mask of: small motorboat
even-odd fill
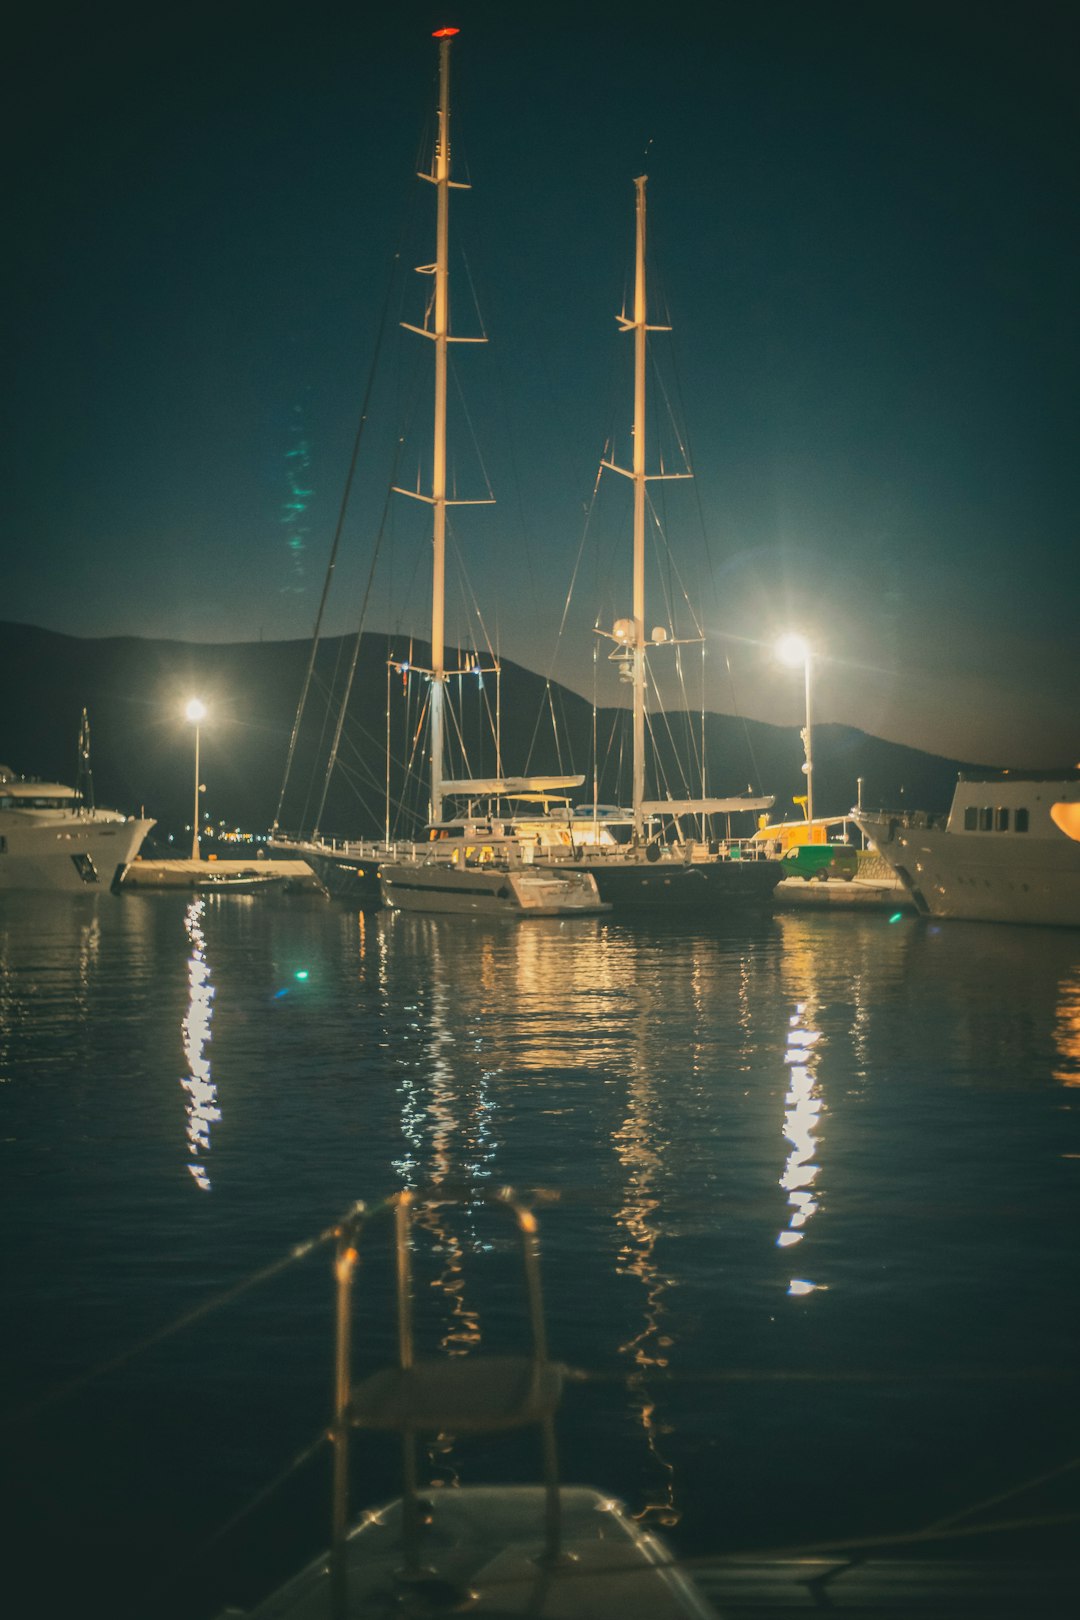
[[[190,887],[200,892],[217,892],[248,893],[283,884],[285,880],[284,875],[270,871],[266,872],[253,870],[240,872],[224,871],[212,871],[196,875]]]

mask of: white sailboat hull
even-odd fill
[[[383,865],[378,876],[384,905],[405,911],[519,918],[594,914],[611,909],[601,901],[595,880],[587,873],[572,872],[558,873],[525,868],[515,871],[504,867],[455,865],[431,862]]]

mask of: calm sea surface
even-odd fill
[[[358,914],[306,896],[5,897],[0,904],[0,1126],[5,1244],[4,1409],[9,1529],[38,1594],[34,1613],[57,1616],[74,1589],[96,1595],[80,1612],[210,1616],[227,1600],[250,1601],[327,1541],[326,1453],[291,1467],[327,1423],[331,1364],[329,1250],[131,1357],[132,1347],[324,1228],[351,1203],[434,1181],[548,1190],[539,1212],[552,1354],[594,1375],[569,1391],[559,1426],[564,1475],[617,1493],[689,1556],[925,1527],[1060,1467],[1078,1455],[1077,1211],[1080,1174],[1080,933],[807,912],[730,925],[591,919],[503,924]],[[509,1346],[518,1331],[516,1277],[503,1231],[475,1210],[439,1213],[422,1235],[420,1314],[430,1344]],[[535,1477],[535,1439],[432,1446],[427,1464],[442,1481]],[[373,1359],[391,1342],[382,1240],[358,1284],[358,1351]],[[983,1512],[1009,1521],[1076,1511],[1075,1471]],[[391,1449],[358,1443],[355,1506],[397,1492]],[[967,1558],[1020,1550],[1000,1534],[949,1546]],[[222,1539],[213,1536],[276,1478],[281,1486]]]

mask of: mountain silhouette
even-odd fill
[[[200,733],[201,806],[212,822],[262,833],[275,821],[297,707],[311,653],[308,640],[203,644],[126,637],[84,640],[21,624],[0,623],[0,648],[11,679],[0,725],[0,760],[21,774],[72,783],[76,773],[76,745],[82,709],[88,710],[96,802],[157,818],[159,840],[190,825],[194,794],[194,731],[182,716],[189,697],[200,696],[209,711]],[[594,710],[582,696],[504,659],[498,684],[489,670],[450,682],[451,745],[468,753],[448,762],[448,775],[491,775],[500,767],[488,720],[501,716],[501,767],[507,773],[586,773],[586,784],[572,794],[575,802],[591,802],[595,751],[600,803],[627,803],[631,716],[621,708]],[[426,788],[409,767],[423,756],[425,680],[400,666],[425,667],[429,650],[420,643],[372,632],[362,638],[339,760],[317,825],[326,836],[378,836],[384,831],[387,776],[391,782],[392,833],[411,837],[424,817]],[[793,796],[804,792],[800,730],[716,713],[653,716],[652,740],[663,769],[647,790],[657,797],[700,793],[700,764],[684,776],[675,761],[705,751],[708,793],[725,796],[751,790],[776,795],[775,819],[795,819]],[[844,725],[820,724],[813,731],[816,815],[843,815],[856,801],[861,776],[864,805],[947,810],[960,763],[883,740]],[[283,829],[309,832],[320,802],[339,692],[354,651],[353,637],[327,637],[320,645],[280,821]]]

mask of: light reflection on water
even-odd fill
[[[785,1099],[784,1138],[791,1146],[779,1184],[787,1191],[791,1211],[787,1225],[776,1240],[780,1247],[787,1248],[802,1242],[807,1224],[820,1208],[813,1189],[821,1167],[814,1161],[818,1145],[815,1135],[823,1106],[815,1072],[821,1031],[810,1027],[807,1005],[800,1002],[790,1019],[785,1060],[788,1067],[788,1091]],[[804,1296],[820,1286],[804,1278],[793,1278],[788,1288],[791,1296]]]
[[[1058,1001],[1054,1032],[1057,1061],[1053,1077],[1067,1087],[1080,1087],[1080,967],[1062,979],[1058,993]]]
[[[944,1513],[961,1501],[972,1470],[1007,1485],[1035,1444],[1053,1462],[1066,1405],[1039,1406],[1023,1381],[1033,1362],[1072,1367],[1080,1347],[1071,1310],[1080,1151],[1080,935],[805,914],[736,930],[583,919],[500,928],[452,919],[360,916],[304,900],[246,904],[147,896],[64,908],[6,903],[0,925],[0,1102],[10,1228],[28,1232],[8,1266],[25,1333],[5,1345],[9,1388],[62,1381],[76,1356],[99,1361],[323,1225],[350,1201],[435,1182],[549,1187],[559,1198],[540,1213],[552,1353],[602,1377],[575,1401],[562,1437],[567,1473],[622,1495],[633,1512],[670,1524],[687,1552],[715,1552],[720,1523],[744,1544],[866,1527],[871,1506],[900,1523],[917,1522],[926,1496]],[[285,1289],[274,1296],[254,1347],[229,1333],[207,1357],[196,1335],[142,1373],[157,1412],[209,1409],[219,1416],[196,1437],[167,1420],[170,1464],[146,1484],[143,1416],[114,1415],[117,1501],[131,1521],[145,1514],[202,1544],[196,1508],[236,1387],[254,1407],[223,1511],[252,1495],[282,1466],[281,1413],[309,1392],[311,1433],[325,1420],[327,1348],[322,1322],[288,1319]],[[421,1236],[431,1252],[423,1302],[444,1351],[472,1354],[490,1331],[487,1227],[435,1213]],[[75,1411],[41,1451],[80,1495],[93,1496],[93,1426]],[[1015,1381],[993,1386],[994,1433],[985,1426],[986,1387],[914,1382],[918,1369],[968,1365],[973,1350]],[[815,1473],[814,1497],[791,1507],[778,1463],[796,1430]],[[480,1478],[473,1453],[444,1437],[429,1452],[436,1478]],[[869,1380],[899,1370],[909,1383],[829,1384],[835,1366]],[[268,1324],[287,1343],[287,1380],[265,1348]],[[755,1385],[758,1368],[826,1382]],[[531,1436],[509,1469],[533,1477]],[[712,1373],[745,1373],[735,1392]]]
[[[205,900],[196,898],[191,900],[184,917],[184,925],[191,948],[188,964],[189,1001],[182,1026],[182,1039],[188,1070],[180,1083],[187,1096],[186,1113],[186,1137],[189,1155],[188,1168],[196,1185],[204,1192],[212,1189],[206,1162],[211,1148],[211,1125],[221,1120],[221,1112],[217,1104],[217,1089],[212,1079],[210,1061],[206,1050],[210,1040],[214,993],[206,951],[206,940],[203,928]]]

